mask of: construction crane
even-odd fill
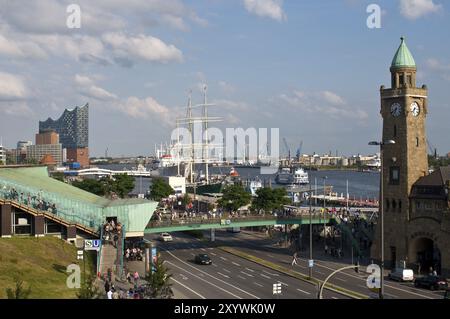
[[[296,155],[298,159],[301,155],[301,152],[303,144],[303,139],[300,143],[299,148],[297,150]]]
[[[437,160],[438,156],[437,153],[437,149],[427,138],[427,144],[429,149],[430,155],[433,155]]]
[[[291,155],[290,148],[285,137],[283,137],[283,142],[285,147],[288,154],[288,157],[290,163]]]

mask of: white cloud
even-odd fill
[[[124,102],[121,102],[113,104],[114,108],[123,113],[134,118],[147,119],[155,119],[155,122],[161,122],[166,126],[174,124],[174,112],[169,111],[169,108],[157,102],[153,97],[149,97],[142,99],[132,96],[127,98]]]
[[[224,109],[230,111],[247,111],[251,109],[251,106],[245,102],[241,101],[236,101],[224,99],[216,99],[212,101],[214,102],[213,103],[221,109]]]
[[[44,50],[34,43],[29,41],[18,41],[8,38],[0,33],[0,55],[11,56],[9,57],[27,58],[31,57],[32,58],[43,58],[48,57]]]
[[[352,107],[341,97],[337,94],[330,91],[307,92],[295,90],[289,94],[280,94],[280,101],[300,111],[307,113],[331,117],[335,119],[354,119],[362,121],[367,120],[368,115],[365,111],[358,108]]]
[[[21,78],[15,75],[7,73],[0,72],[0,101],[5,101],[18,100],[26,98],[27,92],[26,86]]]
[[[218,84],[219,88],[225,93],[230,94],[235,92],[236,88],[232,85],[231,84],[226,82],[227,81],[219,81]]]
[[[77,85],[78,91],[81,94],[87,97],[93,98],[99,100],[105,101],[118,99],[116,95],[100,87],[96,86],[91,78],[82,75],[76,74],[74,80]]]
[[[445,80],[450,81],[450,64],[445,63],[437,59],[433,58],[430,58],[426,60],[426,66],[434,73],[440,74]]]
[[[157,38],[141,34],[140,35],[128,37],[122,33],[109,33],[102,36],[102,39],[104,43],[111,47],[117,57],[122,58],[131,56],[137,58],[155,62],[167,63],[173,61],[181,62],[183,59],[183,55],[181,51],[173,45],[169,45]]]
[[[400,0],[400,11],[402,15],[409,19],[413,20],[429,14],[439,12],[442,8],[442,4],[436,4],[431,0]]]
[[[247,11],[258,16],[263,17],[267,17],[279,21],[286,20],[286,15],[283,10],[282,6],[283,4],[283,0],[244,0],[244,5]]]

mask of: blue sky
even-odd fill
[[[391,1],[337,0],[306,1],[294,0],[128,0],[12,1],[0,0],[0,134],[6,147],[14,147],[18,140],[33,140],[40,120],[59,117],[64,109],[90,102],[90,141],[91,155],[102,155],[108,146],[110,155],[146,155],[153,152],[155,143],[168,141],[176,117],[183,114],[189,90],[193,90],[194,103],[201,102],[200,84],[207,83],[209,98],[218,105],[211,109],[211,114],[224,117],[223,127],[277,127],[294,150],[303,139],[303,152],[352,154],[374,152],[366,143],[381,136],[379,89],[381,84],[389,85],[389,65],[400,42],[399,37],[404,35],[418,65],[418,85],[428,84],[430,97],[427,125],[428,138],[441,154],[450,152],[450,142],[446,136],[450,114],[450,57],[448,4],[441,0],[399,0]],[[367,16],[366,7],[372,3],[378,4],[382,10],[381,29],[369,29],[366,24]],[[81,9],[81,29],[68,29],[66,7],[72,3],[79,4]]]

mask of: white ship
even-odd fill
[[[251,181],[248,187],[248,189],[250,192],[252,196],[257,196],[256,191],[261,188],[262,188],[262,184],[261,180],[257,179]]]
[[[294,175],[294,179],[293,183],[297,185],[304,185],[309,184],[309,178],[308,173],[303,170],[302,168],[299,168],[295,170]]]

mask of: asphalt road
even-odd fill
[[[317,286],[294,278],[239,257],[235,256],[213,247],[207,242],[201,241],[181,233],[172,233],[173,242],[164,242],[155,241],[167,266],[172,274],[173,287],[185,298],[196,299],[317,299]],[[212,259],[212,265],[198,265],[193,262],[194,256],[200,253],[207,253]],[[346,296],[330,291],[324,290],[324,299],[349,299]],[[282,293],[279,297],[273,295],[273,283],[282,283]],[[155,236],[148,236],[147,239],[155,239]]]
[[[225,246],[229,246],[271,262],[276,263],[285,267],[290,267],[301,273],[308,274],[308,260],[306,254],[300,254],[300,261],[298,266],[291,266],[292,256],[290,250],[278,247],[274,247],[273,240],[268,239],[265,235],[257,233],[243,231],[239,233],[231,233],[224,231],[216,231],[216,242]],[[414,287],[413,283],[402,283],[391,281],[385,275],[385,294],[386,298],[395,299],[439,299],[443,298],[443,292],[434,292],[424,289]],[[366,285],[366,282],[368,274],[364,273],[366,267],[360,266],[360,274],[352,270],[345,271],[334,276],[330,282],[339,286],[367,295],[371,294]],[[336,260],[330,260],[330,257],[326,257],[322,254],[314,257],[315,261],[315,265],[313,269],[313,277],[323,280],[333,271],[348,264],[341,263]],[[319,248],[312,250],[322,252]]]

